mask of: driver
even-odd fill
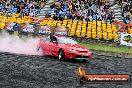
[[[51,32],[50,34],[50,38],[51,42],[56,41],[57,41],[56,36],[55,38]]]

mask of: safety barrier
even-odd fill
[[[40,25],[41,27],[46,26],[53,27],[51,26],[56,26],[66,28],[68,27],[67,34],[69,36],[84,37],[88,38],[97,39],[112,40],[117,41],[119,40],[118,29],[116,28],[116,24],[118,23],[107,24],[103,21],[91,21],[93,22],[82,21],[70,20],[56,21],[51,18],[44,18],[30,17],[26,16],[22,17],[20,17],[20,14],[14,14],[14,16],[12,17],[4,17],[0,16],[0,29],[4,29],[7,24],[7,23],[14,22],[20,24],[26,24],[24,23],[29,24],[34,23]],[[36,29],[30,28],[29,28],[27,32],[31,32],[31,30],[34,34],[35,30]],[[128,33],[132,33],[132,29],[129,29]],[[41,29],[39,26],[39,31],[42,31]],[[125,25],[128,26],[132,24],[127,24],[129,25]],[[43,31],[45,34],[44,30],[45,30],[45,28]]]

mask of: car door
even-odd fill
[[[56,56],[58,53],[58,47],[59,45],[57,43],[57,38],[54,36],[52,36],[52,40],[49,46],[50,48],[50,50],[52,54],[52,56]]]
[[[47,48],[50,41],[48,38],[46,38],[42,41],[41,39],[41,44],[40,42],[44,55],[48,55],[48,48]]]
[[[45,47],[44,45],[45,49],[46,55],[52,55],[52,48],[53,44],[49,37],[46,38]]]
[[[53,56],[57,56],[58,54],[59,44],[55,43],[53,43],[52,46],[52,54]]]

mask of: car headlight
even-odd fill
[[[73,49],[69,49],[70,52],[77,52],[77,50]]]
[[[88,51],[88,53],[93,53],[90,51]]]

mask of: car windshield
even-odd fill
[[[60,37],[59,39],[58,37],[58,43],[61,44],[76,44],[78,43],[74,40],[69,38],[64,37]]]

